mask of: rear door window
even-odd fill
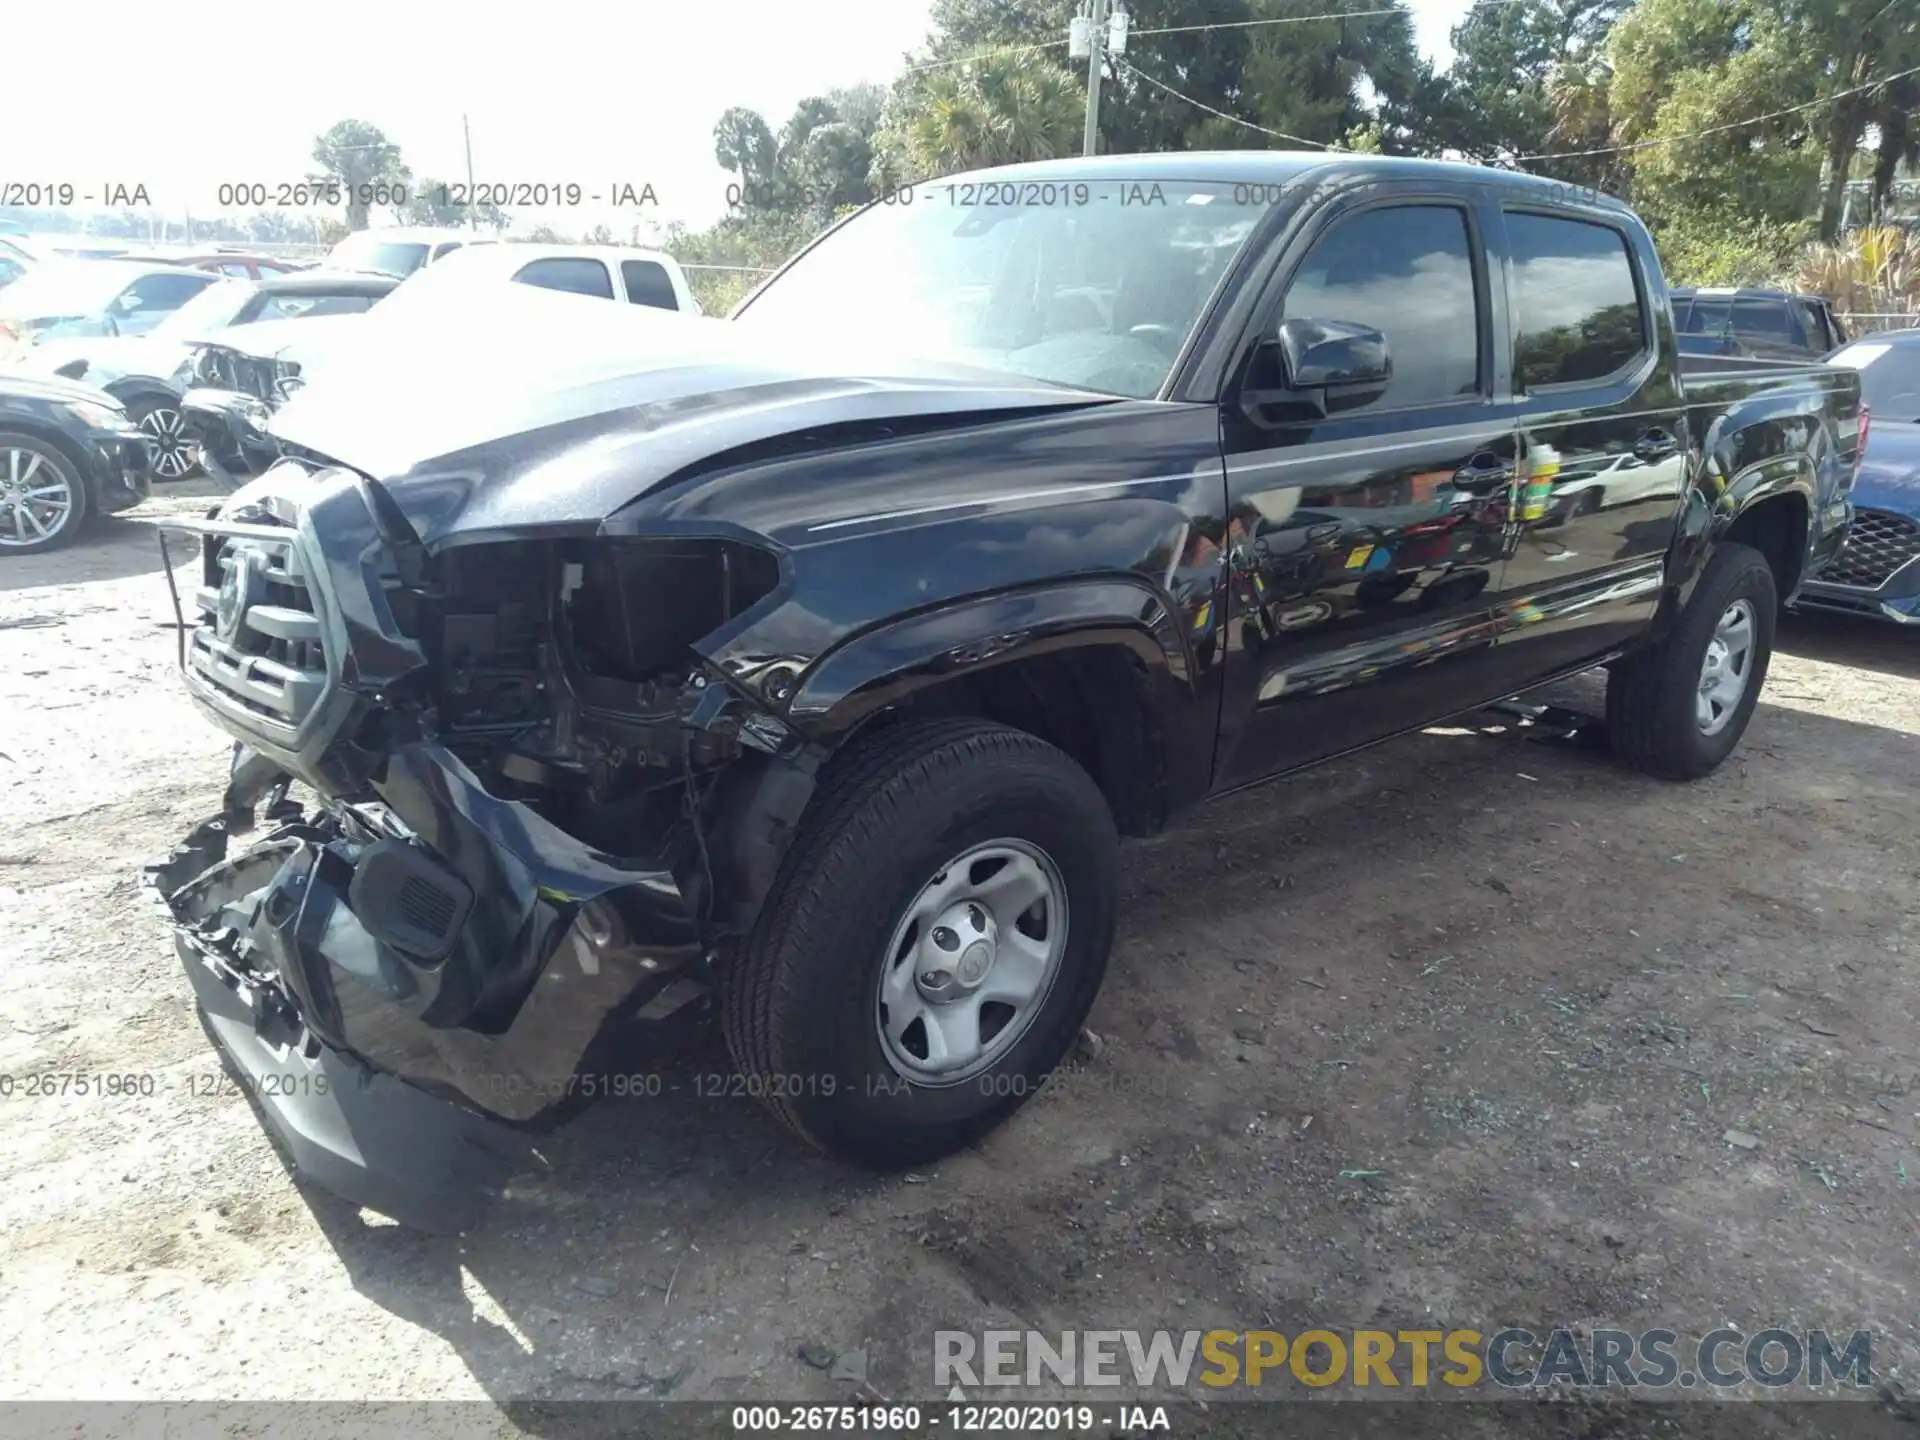
[[[1512,288],[1515,387],[1530,391],[1546,386],[1599,381],[1628,367],[1646,349],[1644,312],[1625,235],[1608,225],[1541,214],[1511,212],[1506,215]]]

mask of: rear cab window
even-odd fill
[[[515,282],[544,288],[608,299],[616,298],[611,276],[604,264],[594,259],[569,257],[550,257],[530,262],[513,276]]]
[[[1510,259],[1515,389],[1528,392],[1550,387],[1603,382],[1632,368],[1648,351],[1646,308],[1625,233],[1601,222],[1522,211],[1508,211],[1505,216]]]
[[[629,302],[667,310],[680,309],[678,298],[666,269],[657,262],[642,260],[622,260],[621,271]]]

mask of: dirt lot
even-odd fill
[[[419,1236],[294,1189],[243,1100],[225,1089],[158,920],[139,900],[136,869],[216,805],[226,747],[188,708],[172,675],[173,633],[151,527],[135,515],[65,554],[0,564],[0,1070],[152,1074],[152,1097],[0,1100],[0,1396],[24,1398],[297,1399],[848,1398],[817,1361],[864,1349],[870,1385],[890,1396],[928,1396],[934,1328],[1474,1326],[1871,1327],[1880,1375],[1910,1369],[1920,1335],[1920,1051],[1920,740],[1920,635],[1794,620],[1748,741],[1718,777],[1690,788],[1643,780],[1580,750],[1464,730],[1428,733],[1217,807],[1127,854],[1122,935],[1077,1083],[1046,1094],[982,1147],[923,1176],[878,1179],[800,1154],[749,1101],[696,1099],[692,1077],[724,1068],[724,1052],[698,1031],[671,1062],[663,1098],[604,1104],[541,1147],[550,1163],[463,1240]],[[480,1428],[541,1428],[516,1406]]]

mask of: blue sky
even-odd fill
[[[737,103],[760,109],[776,126],[800,97],[834,86],[890,79],[927,31],[927,0],[734,0],[723,6],[667,0],[546,0],[459,10],[384,0],[331,0],[318,11],[274,6],[219,10],[183,23],[176,9],[144,0],[94,0],[83,8],[22,3],[8,19],[8,122],[0,142],[0,181],[73,183],[87,194],[109,184],[145,184],[156,207],[173,216],[216,213],[222,183],[277,185],[306,177],[312,136],[345,115],[370,120],[398,142],[417,176],[463,177],[462,114],[470,119],[477,178],[515,183],[579,184],[586,193],[606,193],[617,184],[653,185],[661,206],[642,218],[705,223],[722,213],[727,178],[713,160],[711,129],[722,109]],[[72,62],[102,36],[138,63],[110,83],[75,85]],[[1412,0],[1422,50],[1444,56],[1447,33],[1471,0]],[[541,217],[570,230],[607,220],[623,235],[633,217],[591,208]]]

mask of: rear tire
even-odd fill
[[[1659,644],[1627,657],[1612,669],[1607,690],[1607,725],[1615,751],[1641,771],[1670,780],[1694,780],[1713,772],[1736,747],[1749,722],[1766,677],[1773,646],[1778,606],[1774,577],[1765,557],[1743,544],[1723,542],[1716,547],[1690,601]]]
[[[834,1155],[883,1169],[927,1163],[976,1141],[1039,1090],[1075,1040],[1105,973],[1117,900],[1117,831],[1107,805],[1091,778],[1064,753],[1030,735],[981,720],[964,719],[892,725],[858,741],[832,761],[752,933],[734,960],[723,987],[722,1024],[734,1059],[752,1092],[803,1139]],[[1024,987],[1024,1003],[994,999]]]

